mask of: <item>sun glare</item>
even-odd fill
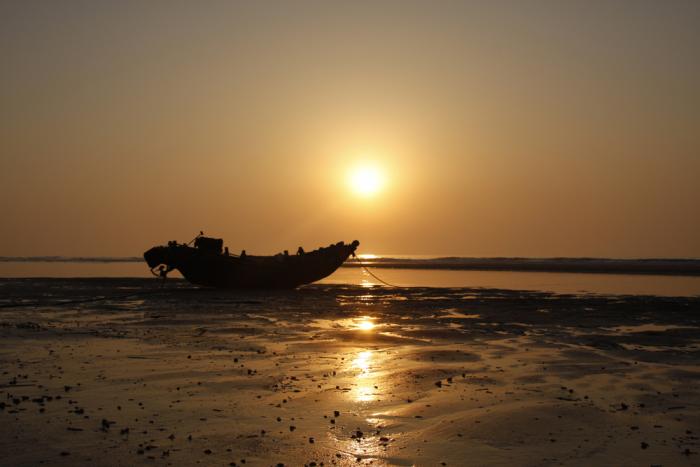
[[[383,185],[384,179],[382,172],[375,166],[363,165],[365,166],[360,166],[351,171],[349,178],[349,183],[352,190],[357,194],[361,196],[371,196],[380,191]]]
[[[373,322],[368,319],[364,319],[361,321],[357,322],[357,329],[367,331],[374,329],[375,325]]]

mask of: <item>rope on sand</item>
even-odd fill
[[[396,288],[401,287],[387,282],[382,279],[375,274],[366,267],[358,257],[353,253],[353,258],[359,263],[361,268],[367,273],[375,279],[385,285],[391,287]]]

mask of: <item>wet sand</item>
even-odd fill
[[[0,280],[0,376],[0,464],[5,465],[445,465],[642,465],[689,466],[700,463],[700,297],[562,295],[490,289],[450,288],[385,288],[318,284],[290,292],[226,293],[191,289],[182,281],[170,281],[167,290],[153,290],[153,281],[137,279]],[[83,302],[104,296],[112,299]]]

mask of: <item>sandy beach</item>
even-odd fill
[[[312,285],[295,291],[235,293],[194,289],[175,279],[163,289],[153,289],[153,281],[138,279],[0,279],[0,464],[5,465],[452,465],[524,466],[563,465],[692,466],[700,460],[700,297],[567,295],[494,289],[361,287],[348,285]]]

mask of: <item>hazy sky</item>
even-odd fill
[[[137,255],[155,243],[190,239],[200,230],[225,238],[231,249],[263,254],[359,238],[362,252],[492,256],[700,256],[700,1],[365,1],[136,2],[132,1],[0,1],[0,255]],[[383,188],[373,196],[360,197],[347,186],[348,171],[360,163],[371,163],[385,174]]]

